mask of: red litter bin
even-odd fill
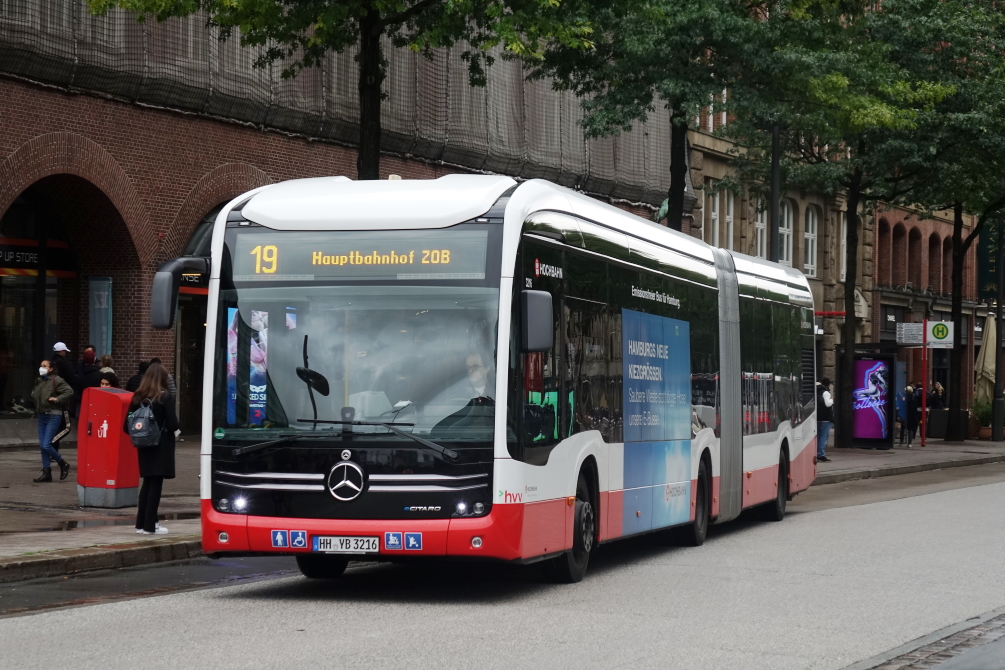
[[[137,452],[128,435],[122,429],[133,393],[119,389],[92,387],[83,391],[78,428],[78,458],[77,471],[78,497],[81,506],[116,508],[137,505],[139,480]]]

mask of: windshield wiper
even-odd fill
[[[276,445],[304,440],[321,439],[332,436],[306,436],[290,435],[276,439],[237,448],[231,454],[236,457],[242,456]]]
[[[358,421],[340,421],[305,419],[297,419],[298,422],[340,425],[349,425],[378,426],[386,428],[397,435],[409,438],[443,456],[451,460],[456,460],[458,457],[458,452],[399,429],[395,426],[414,426],[414,423],[401,423]]]

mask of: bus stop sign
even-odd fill
[[[954,344],[954,326],[953,322],[928,322],[928,327],[927,340],[929,348],[952,348]]]

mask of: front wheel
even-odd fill
[[[563,583],[577,583],[584,578],[591,553],[595,544],[597,521],[591,494],[585,475],[581,473],[578,480],[574,516],[573,549],[549,561],[546,567],[550,575],[555,581]]]
[[[347,566],[348,560],[326,555],[298,554],[296,557],[298,567],[303,575],[308,578],[315,579],[335,579],[341,577]]]

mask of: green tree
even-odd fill
[[[485,67],[494,61],[489,52],[500,46],[506,55],[534,59],[553,41],[577,50],[590,47],[590,25],[581,19],[574,0],[460,0],[340,0],[336,2],[316,2],[312,0],[89,0],[91,11],[101,14],[114,6],[137,12],[139,21],[152,14],[159,21],[204,10],[212,23],[222,27],[221,37],[228,38],[234,29],[239,29],[241,45],[266,47],[255,65],[261,67],[282,61],[284,77],[292,77],[302,70],[319,64],[329,52],[340,53],[357,46],[359,117],[358,178],[379,179],[382,86],[387,64],[380,40],[387,35],[394,46],[428,54],[435,49],[462,43],[468,45],[461,57],[467,62],[471,85],[485,85]]]
[[[844,297],[843,354],[839,364],[838,446],[852,445],[852,392],[854,388],[855,297],[861,212],[875,202],[898,200],[917,186],[916,175],[903,169],[900,158],[910,149],[922,119],[953,89],[910,70],[897,60],[899,37],[882,28],[891,20],[893,0],[888,0],[878,7],[870,1],[797,0],[763,7],[757,32],[745,41],[746,55],[731,61],[733,71],[725,76],[734,83],[732,101],[738,121],[728,129],[738,146],[735,160],[740,181],[766,184],[769,150],[766,130],[775,123],[785,128],[782,163],[785,184],[844,196],[848,212],[844,224],[846,251]],[[915,0],[904,0],[897,5],[923,4]]]
[[[665,109],[671,119],[670,183],[667,212],[668,225],[677,230],[682,229],[687,164],[686,140],[689,124],[704,106],[723,105],[722,94],[728,83],[719,74],[719,61],[729,55],[743,38],[753,20],[747,4],[736,0],[624,0],[620,2],[595,1],[585,6],[591,24],[599,28],[593,49],[585,53],[563,44],[555,44],[546,51],[544,59],[534,64],[533,76],[553,78],[556,88],[570,90],[582,98],[585,115],[583,123],[587,136],[594,137],[614,135],[630,129],[633,122],[646,120],[660,108]]]
[[[930,210],[951,210],[953,214],[952,258],[952,317],[957,335],[951,355],[949,396],[950,410],[946,436],[948,440],[963,440],[966,436],[966,422],[962,420],[963,370],[973,365],[964,359],[965,349],[962,343],[962,309],[965,257],[988,221],[999,218],[1005,209],[1005,53],[1005,17],[992,0],[965,0],[914,2],[895,0],[885,8],[891,17],[876,34],[879,39],[895,40],[899,48],[893,55],[905,67],[941,87],[953,89],[953,94],[938,102],[930,112],[922,116],[917,131],[902,137],[901,170],[914,176],[917,183],[908,197],[899,198],[903,204],[920,204]],[[967,214],[976,216],[975,224],[966,230]],[[923,23],[914,19],[919,15],[926,17]]]

